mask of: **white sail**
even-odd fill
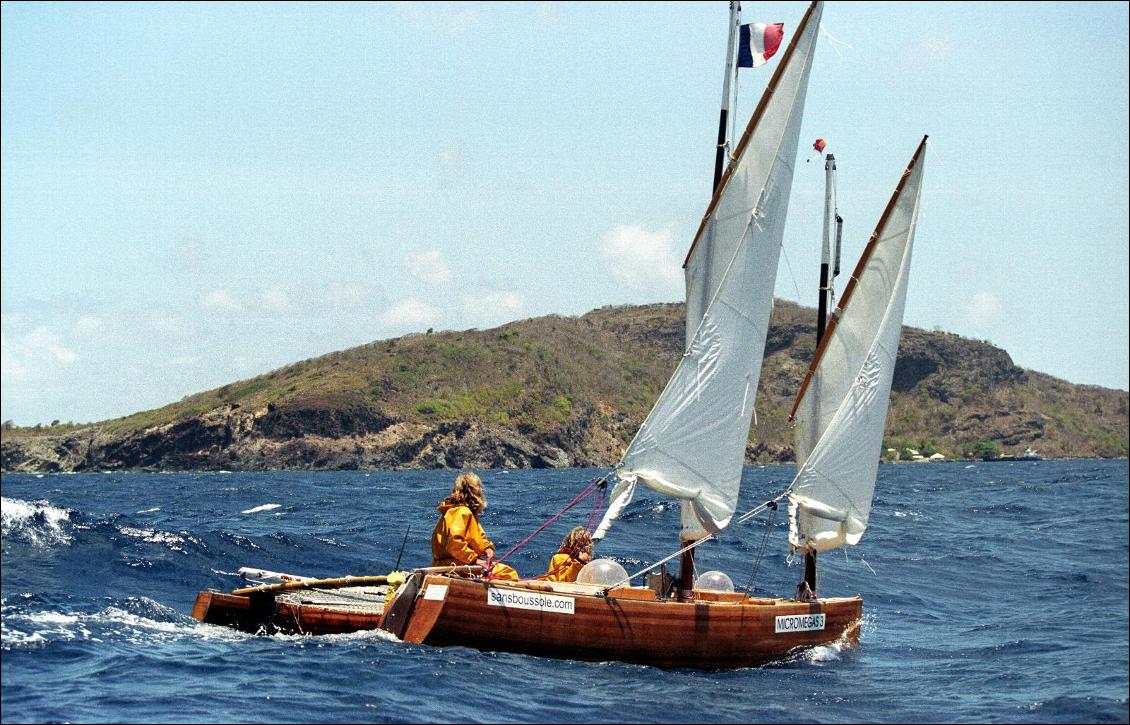
[[[868,523],[901,330],[913,242],[920,201],[925,144],[924,138],[892,197],[825,334],[795,407],[798,472],[790,490],[790,545],[794,550],[821,551],[858,543]]]
[[[692,523],[700,533],[715,532],[729,522],[736,505],[747,439],[760,375],[782,237],[786,219],[806,90],[820,21],[821,3],[812,3],[736,149],[736,153],[705,216],[687,259],[688,330],[693,330],[684,357],[616,469],[620,482],[613,493],[613,503],[594,537],[600,538],[639,482],[663,494],[687,501]]]

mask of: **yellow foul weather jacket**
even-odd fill
[[[432,566],[453,566],[474,564],[478,559],[486,557],[487,551],[495,548],[469,507],[461,504],[441,503],[437,508],[441,514],[437,522],[431,539],[433,559]],[[517,579],[518,575],[515,570],[504,564],[495,564],[490,572],[492,576]]]
[[[461,504],[441,503],[437,508],[441,514],[432,535],[432,566],[441,566],[474,564],[477,559],[485,557],[488,550],[494,549],[494,545],[487,536],[470,508]]]
[[[564,552],[560,552],[552,556],[547,573],[544,578],[548,581],[575,582],[580,571],[583,567],[584,563],[572,557],[569,553]]]

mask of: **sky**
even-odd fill
[[[3,3],[0,30],[0,311],[2,342],[0,418],[17,423],[90,422],[123,416],[321,354],[417,331],[479,329],[544,314],[578,315],[605,305],[681,301],[681,263],[709,200],[725,53],[727,2],[681,3],[125,3]],[[922,134],[931,136],[904,324],[992,341],[1023,367],[1077,383],[1128,389],[1128,7],[1126,3],[832,3],[827,4],[810,82],[776,295],[814,308],[824,187],[823,162],[809,144],[820,136],[837,159],[838,207],[845,220],[844,267],[850,271]],[[739,135],[780,55],[762,68],[741,70],[735,110]],[[743,22],[783,22],[788,41],[807,3],[743,3]]]

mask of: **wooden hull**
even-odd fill
[[[199,593],[193,608],[192,617],[202,622],[226,626],[252,633],[273,633],[277,632],[315,635],[334,634],[376,629],[380,627],[382,612],[368,613],[343,610],[335,608],[278,601],[271,595],[236,595],[207,591]]]
[[[753,666],[776,660],[799,648],[842,642],[857,645],[863,604],[860,597],[825,599],[808,602],[775,599],[751,600],[738,595],[733,601],[699,601],[687,603],[649,599],[650,590],[628,589],[614,590],[607,595],[565,593],[558,588],[540,593],[525,586],[428,575],[422,586],[403,638],[407,641],[439,646],[455,645],[549,657],[603,661],[616,660],[659,666],[713,669]],[[510,593],[518,604],[546,606],[542,611],[488,602],[488,588],[497,590],[493,597],[496,603]],[[440,588],[433,596],[428,593],[433,586]]]
[[[557,658],[601,661],[616,660],[665,667],[720,669],[759,665],[783,658],[796,649],[834,643],[857,644],[862,610],[861,597],[819,599],[811,602],[776,599],[751,599],[744,595],[697,592],[695,603],[656,599],[651,589],[617,588],[605,595],[597,587],[539,582],[513,583],[473,579],[417,572],[398,590],[394,598],[378,612],[354,612],[328,606],[298,604],[270,594],[236,595],[201,591],[192,612],[195,619],[252,632],[281,632],[317,635],[383,628],[407,642],[438,646],[461,646]]]

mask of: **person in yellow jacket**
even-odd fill
[[[552,558],[547,573],[542,577],[548,581],[575,582],[580,571],[592,558],[593,546],[591,536],[584,527],[577,526],[570,530],[563,540],[560,549]]]
[[[455,480],[451,494],[437,506],[440,515],[433,532],[431,541],[433,558],[432,566],[453,566],[477,564],[485,567],[494,558],[495,548],[478,521],[478,517],[487,506],[481,479],[474,472],[463,472]],[[519,575],[514,569],[504,564],[494,563],[488,575],[497,578],[519,579]]]

